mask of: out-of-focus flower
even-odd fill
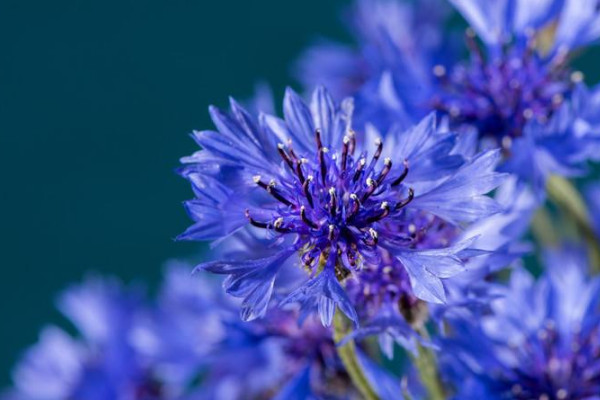
[[[357,50],[352,46],[325,41],[311,47],[303,54],[296,67],[296,76],[308,89],[321,85],[327,86],[337,100],[354,95],[357,107],[356,126],[362,128],[367,122],[385,130],[395,124],[403,123],[403,127],[408,127],[427,115],[435,79],[431,72],[435,65],[451,63],[456,46],[448,33],[442,30],[451,11],[445,1],[435,0],[405,1],[388,0],[357,0],[347,15],[347,24],[358,45]]]
[[[455,399],[478,399],[595,399],[600,391],[600,382],[598,354],[600,350],[599,314],[600,282],[597,278],[590,278],[585,271],[588,267],[583,251],[571,248],[561,251],[547,252],[545,274],[536,281],[528,272],[517,268],[513,273],[508,287],[499,291],[499,298],[491,303],[492,312],[476,321],[469,319],[457,319],[452,322],[452,336],[443,342],[443,353],[447,375],[457,390]]]
[[[571,61],[580,49],[593,43],[600,37],[600,13],[597,0],[555,0],[531,1],[509,0],[454,0],[450,2],[465,18],[470,26],[465,37],[466,51],[457,51],[456,40],[451,29],[443,30],[448,13],[433,0],[414,8],[412,2],[382,0],[366,2],[357,0],[353,15],[353,31],[361,51],[353,52],[347,50],[330,53],[334,45],[313,47],[301,60],[300,77],[308,86],[322,81],[338,88],[346,95],[356,96],[357,127],[366,122],[385,129],[394,125],[406,127],[432,109],[439,112],[451,129],[470,136],[479,149],[502,148],[505,161],[500,168],[532,184],[539,199],[544,198],[546,181],[549,175],[573,176],[581,174],[588,159],[597,159],[600,136],[597,90],[585,88],[582,73],[573,69]],[[469,59],[463,62],[455,55],[469,53]]]
[[[570,62],[574,51],[600,38],[600,15],[597,1],[560,1],[550,0],[539,2],[504,0],[493,2],[474,0],[453,0],[452,2],[471,25],[465,37],[471,60],[451,67],[440,65],[433,69],[438,78],[439,90],[433,101],[433,106],[448,116],[454,128],[475,127],[478,131],[480,144],[485,147],[503,147],[507,161],[502,168],[532,183],[538,193],[543,193],[547,177],[552,174],[570,176],[580,173],[584,161],[591,156],[589,148],[597,145],[599,131],[580,130],[589,118],[598,119],[597,115],[586,115],[589,108],[581,73],[572,69]],[[476,41],[477,36],[483,42],[482,48]]]
[[[171,388],[163,385],[152,369],[136,351],[130,338],[138,315],[144,305],[142,296],[136,289],[126,290],[115,281],[93,278],[66,291],[59,299],[59,307],[81,334],[81,338],[74,338],[60,328],[52,326],[43,329],[38,343],[28,350],[13,372],[15,387],[8,395],[7,399],[40,400],[84,399],[95,400],[124,399],[157,400],[175,398]]]
[[[218,131],[195,132],[194,137],[203,150],[183,160],[182,175],[192,183],[196,199],[185,203],[189,214],[197,222],[180,237],[189,240],[223,240],[244,227],[250,226],[270,236],[270,243],[261,245],[266,251],[257,259],[248,258],[255,253],[252,248],[231,258],[201,264],[200,269],[228,276],[225,282],[227,292],[242,299],[242,317],[248,321],[265,315],[280,270],[286,260],[293,259],[304,268],[308,279],[282,302],[302,304],[302,318],[316,309],[325,325],[330,325],[337,306],[356,324],[363,318],[391,321],[387,316],[391,311],[394,321],[403,319],[401,307],[411,307],[420,301],[442,303],[446,300],[445,281],[464,270],[464,258],[474,254],[470,248],[473,238],[456,239],[462,227],[500,211],[499,205],[485,194],[499,185],[504,176],[494,172],[499,152],[485,152],[466,159],[455,151],[455,134],[438,132],[431,115],[409,131],[396,130],[387,134],[385,146],[380,132],[370,126],[364,136],[352,131],[352,103],[347,100],[338,107],[323,88],[318,88],[308,105],[289,89],[284,100],[285,121],[262,113],[257,121],[232,100],[230,115],[212,107],[211,114]]]
[[[337,353],[331,331],[312,316],[301,327],[297,324],[298,312],[275,309],[262,321],[240,322],[236,300],[222,295],[217,279],[190,275],[191,268],[188,263],[174,261],[169,264],[159,297],[155,303],[145,301],[138,290],[125,288],[113,280],[94,278],[66,291],[59,302],[61,311],[70,318],[82,337],[77,339],[57,327],[43,329],[39,342],[29,350],[15,369],[14,386],[2,398],[8,400],[58,400],[71,399],[104,400],[232,400],[273,398],[278,399],[346,399],[358,397],[358,392],[352,384]],[[394,399],[392,393],[400,391],[399,381],[360,352],[359,361],[372,385],[382,399]]]

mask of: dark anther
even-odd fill
[[[364,203],[373,193],[377,187],[377,182],[370,178],[368,178],[366,182],[367,184],[367,188],[363,195],[361,199],[361,203]]]
[[[376,143],[377,148],[375,154],[374,152],[373,158],[374,160],[378,160],[382,153],[383,147],[383,142],[379,139],[377,139],[375,143]]]
[[[304,184],[305,180],[301,165],[305,162],[301,159],[296,162],[296,169],[295,167],[296,172],[301,184]]]
[[[356,182],[359,178],[365,166],[366,162],[365,158],[361,158],[358,163],[358,167],[356,169],[355,173],[353,177],[353,182]]]
[[[383,147],[383,142],[379,139],[375,139],[375,143],[377,147],[375,152],[370,163],[369,164],[367,170],[367,174],[371,174],[370,173],[373,169],[375,165],[378,161],[382,153]]]
[[[328,151],[328,149],[323,147],[324,148],[320,148],[318,154],[320,167],[320,171],[323,184],[327,183],[326,182],[327,169],[326,166],[324,154]]]
[[[321,149],[323,146],[322,147],[321,133],[320,129],[317,128],[315,131],[315,137],[317,148],[317,149]]]
[[[397,179],[392,182],[392,186],[396,186],[403,182],[406,177],[408,174],[409,170],[408,161],[406,160],[404,160],[403,165],[404,165],[404,169],[402,173]]]
[[[310,227],[314,229],[318,229],[318,225],[311,220],[306,216],[306,211],[304,206],[301,206],[300,213],[301,218],[304,223]]]
[[[329,190],[330,200],[330,212],[332,217],[335,217],[337,213],[337,201],[336,192],[334,188],[330,188]]]
[[[356,148],[356,135],[354,131],[352,130],[351,129],[348,133],[349,138],[350,138],[349,149],[349,153],[352,157],[353,156]]]
[[[382,202],[381,206],[381,210],[380,213],[374,216],[367,218],[367,223],[371,223],[382,220],[383,219],[389,215],[390,211],[389,203],[387,202]]]
[[[275,188],[275,184],[273,181],[268,184],[262,181],[260,176],[255,176],[253,179],[256,184],[267,191],[271,195],[276,199],[282,203],[289,206],[294,204],[288,200]]]
[[[414,192],[413,188],[409,188],[409,190],[408,197],[404,200],[399,203],[396,204],[395,209],[396,211],[401,209],[409,204],[414,198]]]
[[[248,209],[245,210],[245,215],[248,220],[249,220],[250,224],[256,227],[266,229],[269,227],[269,224],[262,222],[257,221],[252,218]]]
[[[392,162],[390,158],[386,158],[384,161],[384,167],[381,172],[377,179],[377,185],[380,186],[390,171],[392,166]]]
[[[350,211],[346,217],[346,220],[348,220],[355,216],[358,212],[360,207],[358,196],[356,194],[352,193],[351,195],[350,193],[350,198],[352,201],[352,205]]]
[[[347,163],[347,157],[348,155],[350,138],[346,135],[343,140],[343,145],[341,159],[341,170],[343,173],[346,169]]]
[[[314,179],[313,178],[311,174],[306,180],[303,185],[302,184],[304,194],[311,208],[314,208],[313,198],[312,197],[309,186],[310,182]]]
[[[293,163],[285,151],[284,146],[284,145],[280,143],[280,144],[277,145],[278,151],[281,157],[292,170],[294,169]]]

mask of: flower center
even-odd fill
[[[543,328],[538,331],[535,338],[524,341],[520,348],[520,358],[518,362],[519,367],[513,370],[514,376],[503,376],[497,380],[500,390],[515,399],[541,399],[554,400],[581,399],[596,394],[600,383],[597,371],[593,367],[600,351],[600,343],[598,339],[599,328],[595,327],[589,328],[585,331],[574,332],[570,337],[566,338],[558,331],[553,321],[547,321]]]
[[[448,115],[456,126],[466,124],[476,127],[483,138],[494,142],[493,144],[509,150],[513,139],[521,136],[528,121],[535,120],[544,124],[570,95],[574,83],[582,80],[582,74],[578,72],[571,73],[567,65],[567,54],[560,51],[550,57],[542,56],[536,38],[532,37],[523,45],[512,45],[503,49],[499,55],[490,60],[486,58],[476,41],[473,32],[469,31],[465,37],[472,56],[470,64],[458,66],[448,75],[444,66],[436,66],[433,71],[440,83],[444,93],[434,100],[433,107]]]
[[[253,217],[253,212],[246,210],[246,216],[252,225],[283,234],[297,234],[304,264],[314,270],[319,264],[319,259],[336,251],[346,267],[355,268],[366,253],[372,253],[377,246],[383,221],[391,216],[397,215],[414,199],[414,191],[401,185],[408,173],[408,162],[404,162],[403,170],[396,176],[391,177],[392,159],[386,158],[380,162],[384,144],[380,140],[376,141],[374,154],[369,158],[366,151],[356,156],[356,140],[353,131],[344,137],[341,150],[335,154],[323,145],[320,130],[315,131],[316,152],[311,159],[298,156],[292,147],[292,143],[278,145],[278,151],[284,163],[285,173],[280,175],[280,181],[266,181],[260,176],[254,176],[254,183],[276,199],[278,204],[271,212],[271,221],[262,221]]]

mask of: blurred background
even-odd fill
[[[163,263],[170,257],[195,255],[199,245],[172,241],[189,223],[180,202],[192,196],[188,184],[174,173],[179,158],[198,149],[188,135],[191,130],[212,127],[206,110],[210,103],[226,107],[228,94],[244,100],[252,95],[257,79],[269,80],[279,98],[290,79],[290,64],[304,47],[320,34],[340,39],[346,36],[337,16],[344,1],[307,0],[302,2],[262,1],[151,1],[1,0],[0,5],[0,171],[2,188],[0,192],[1,256],[0,301],[0,387],[9,383],[10,370],[20,353],[36,340],[42,324],[62,322],[52,302],[61,289],[92,271],[155,284],[160,277]]]
[[[291,83],[290,65],[304,47],[320,36],[349,41],[338,16],[346,0],[286,2],[276,0],[211,2],[186,0],[138,1],[126,0],[81,1],[1,0],[0,5],[0,225],[2,275],[0,282],[0,387],[8,384],[11,366],[21,352],[36,339],[42,324],[61,322],[52,300],[70,282],[78,281],[89,271],[118,276],[127,281],[145,281],[152,287],[160,279],[163,262],[171,257],[199,256],[199,245],[172,241],[189,223],[180,203],[192,195],[187,183],[174,174],[180,156],[192,153],[197,147],[187,135],[193,129],[211,128],[206,108],[211,103],[226,107],[228,94],[244,100],[252,95],[257,79],[270,82],[279,100],[286,84]],[[584,71],[599,71],[600,59],[597,53],[586,55],[580,65]]]

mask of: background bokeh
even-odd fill
[[[180,203],[191,195],[186,183],[173,173],[179,158],[197,149],[187,134],[194,128],[211,127],[206,110],[210,103],[225,106],[229,94],[242,99],[251,96],[256,80],[263,79],[272,84],[278,99],[290,78],[290,65],[303,48],[319,36],[349,40],[337,16],[346,0],[287,2],[276,0],[255,1],[129,0],[1,0],[0,7],[0,261],[2,268],[0,287],[0,386],[8,384],[10,367],[25,347],[34,342],[42,324],[61,321],[52,301],[61,289],[92,271],[155,284],[160,277],[162,262],[171,257],[197,255],[199,245],[173,242],[173,238],[189,224]],[[599,74],[600,61],[596,54],[588,54],[581,65],[586,72]]]
[[[163,262],[170,257],[195,254],[197,245],[172,241],[189,224],[180,203],[192,195],[187,184],[173,173],[180,157],[197,150],[188,133],[193,129],[211,127],[206,108],[211,103],[226,106],[228,94],[244,99],[252,94],[257,79],[268,79],[279,96],[290,78],[290,65],[296,56],[318,33],[340,38],[344,34],[336,16],[343,1],[306,0],[302,2],[263,1],[121,0],[84,1],[4,0],[0,1],[0,237],[2,273],[0,283],[0,385],[8,384],[10,368],[24,348],[34,342],[42,324],[60,321],[52,300],[68,283],[79,280],[89,271],[114,274],[127,280],[142,280],[153,284],[159,279]]]

